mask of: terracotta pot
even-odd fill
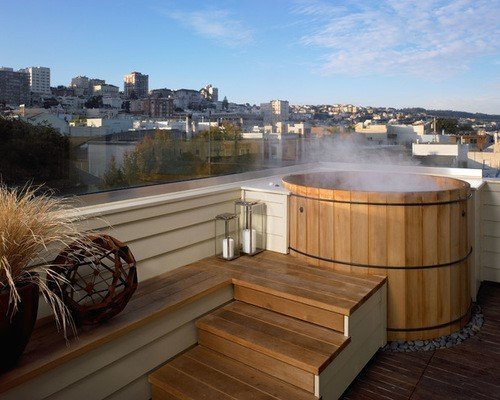
[[[37,285],[33,283],[24,283],[16,287],[21,299],[19,303],[17,312],[12,316],[8,306],[10,290],[0,290],[0,373],[13,367],[20,356],[23,352],[31,336],[37,316],[39,297],[39,289]]]

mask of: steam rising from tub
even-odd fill
[[[329,136],[324,136],[320,139],[307,142],[304,151],[305,160],[309,162],[315,162],[319,161],[328,162],[363,163],[382,165],[422,165],[419,161],[412,159],[410,151],[402,146],[388,145],[381,145],[372,141],[367,140],[364,135],[355,133],[337,134]]]
[[[335,174],[329,173],[310,176],[311,182],[304,182],[305,186],[374,192],[405,192],[438,191],[444,189],[432,178],[424,175],[410,174],[398,174],[397,166],[417,166],[422,164],[418,161],[412,158],[410,152],[402,146],[382,145],[367,140],[364,135],[353,133],[325,136],[318,140],[308,142],[304,151],[307,162],[328,162],[379,165],[394,169],[394,172],[370,172],[368,167],[368,172]]]

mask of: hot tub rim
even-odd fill
[[[428,191],[393,191],[353,190],[330,188],[324,188],[291,182],[286,179],[299,176],[337,174],[345,173],[366,174],[378,174],[378,172],[346,171],[321,171],[286,175],[282,177],[283,186],[290,191],[291,196],[320,201],[345,204],[364,205],[403,206],[424,206],[443,205],[469,201],[472,196],[472,191],[469,183],[460,179],[430,174],[404,173],[393,173],[392,175],[412,176],[437,178],[457,184],[457,187]],[[374,197],[385,197],[393,200],[386,200],[376,201],[373,199],[366,201],[352,200],[352,197],[369,196]],[[435,201],[425,200],[441,196],[445,193],[449,196],[450,200]],[[324,192],[333,194],[325,198]],[[311,191],[317,193],[317,196],[310,195]],[[350,200],[344,200],[347,196]],[[335,197],[341,197],[341,199]]]

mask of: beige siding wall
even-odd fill
[[[500,181],[488,180],[481,192],[481,225],[480,229],[481,237],[481,280],[486,280],[500,282]]]
[[[187,197],[173,201],[168,201],[163,204],[149,205],[128,210],[115,209],[103,214],[98,218],[91,218],[84,224],[85,228],[89,228],[108,233],[128,244],[138,262],[137,266],[139,281],[144,280],[197,260],[214,254],[214,218],[217,214],[234,211],[234,200],[240,197],[240,192],[237,188],[220,192],[215,191],[192,198]],[[105,220],[112,228],[106,227]]]
[[[179,194],[157,198],[135,204],[131,202],[119,202],[100,207],[90,207],[81,212],[87,217],[81,224],[82,230],[94,230],[109,234],[128,244],[137,261],[137,269],[139,282],[214,254],[214,218],[217,214],[225,212],[234,212],[234,201],[240,197],[241,191],[239,187],[226,189],[211,188],[199,191],[185,192],[182,197]],[[50,311],[46,303],[40,301],[39,318],[49,315]]]
[[[111,398],[123,400],[145,400],[151,398],[150,387],[147,381],[148,374],[168,360],[197,342],[197,335],[194,320],[233,299],[233,289],[231,284],[221,289],[108,343],[77,358],[1,395],[2,400],[16,400],[23,399],[38,400],[42,399],[83,400]]]
[[[260,191],[245,190],[244,189],[242,194],[242,197],[247,200],[256,200],[264,202],[266,205],[266,247],[269,250],[286,254],[288,250],[288,195],[283,193],[268,193]]]

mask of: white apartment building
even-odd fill
[[[30,92],[43,95],[51,95],[50,84],[50,68],[46,67],[28,67],[22,70],[22,71],[29,74],[30,86]]]
[[[464,145],[459,143],[454,144],[438,143],[412,143],[412,155],[419,157],[430,158],[432,159],[431,163],[434,165],[443,166],[460,167],[462,168],[467,166],[468,154],[468,145]]]
[[[288,121],[290,113],[290,109],[289,102],[285,100],[272,100],[268,103],[261,103],[261,112],[263,116],[264,123],[271,123],[281,121]]]

